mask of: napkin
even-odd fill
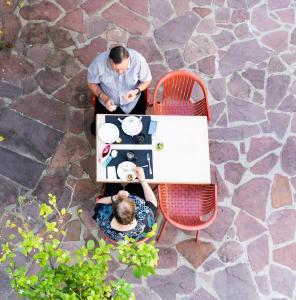
[[[107,169],[107,178],[113,180],[113,179],[117,179],[116,171],[116,167],[114,166],[108,166]]]

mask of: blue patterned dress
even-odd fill
[[[109,238],[115,241],[123,240],[126,235],[137,240],[140,240],[146,237],[146,233],[150,232],[152,229],[152,227],[155,222],[156,208],[151,202],[143,200],[143,199],[135,195],[129,195],[129,198],[135,202],[136,206],[135,217],[137,221],[137,224],[135,228],[131,230],[122,232],[116,230],[111,227],[111,222],[114,216],[112,210],[112,204],[104,204],[98,203],[95,208],[95,214],[94,218],[100,227]]]

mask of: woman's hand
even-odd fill
[[[122,199],[122,198],[126,198],[130,195],[129,194],[128,192],[124,190],[120,190],[117,194],[114,200],[117,200],[118,198],[118,197]]]
[[[140,182],[145,180],[145,174],[143,168],[139,167],[136,167],[135,172],[136,170],[136,175]]]

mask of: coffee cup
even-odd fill
[[[145,140],[145,135],[142,133],[139,134],[135,136],[134,135],[134,139],[135,143],[139,144],[143,144]]]

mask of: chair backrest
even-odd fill
[[[154,114],[159,114],[160,110],[161,112],[160,106],[173,105],[190,105],[192,109],[191,108],[192,115],[202,115],[207,116],[208,122],[210,121],[210,111],[208,101],[207,91],[205,86],[202,80],[196,75],[187,71],[181,70],[176,70],[168,73],[160,79],[155,88],[153,96],[153,110]],[[193,104],[190,100],[195,87],[196,84],[198,88],[203,94],[201,99],[194,103]],[[162,90],[162,96],[159,100],[159,94]],[[183,114],[181,110],[180,109],[180,114]],[[170,109],[167,113],[171,113]],[[187,112],[185,109],[185,113]],[[177,110],[174,111],[178,112]]]

